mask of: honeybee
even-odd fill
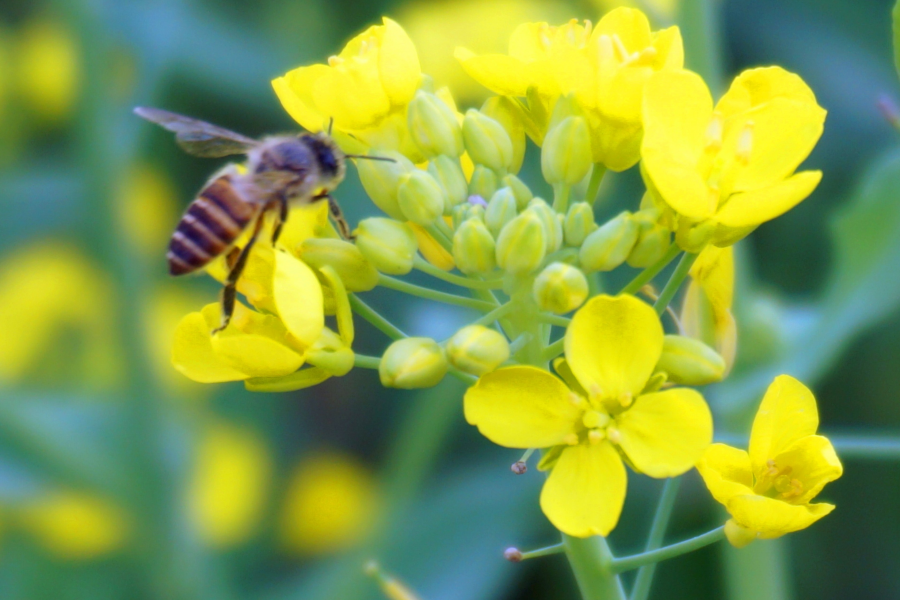
[[[341,236],[348,240],[353,238],[339,206],[330,194],[345,177],[347,157],[385,160],[389,158],[344,154],[327,132],[272,136],[257,140],[205,122],[156,108],[136,107],[134,113],[175,133],[178,145],[191,155],[213,158],[242,154],[247,156],[246,170],[241,170],[234,164],[229,164],[211,177],[185,211],[170,240],[167,257],[170,274],[177,276],[197,271],[227,252],[229,271],[221,296],[222,322],[214,333],[226,328],[234,311],[236,286],[251,250],[261,231],[265,213],[273,212],[278,216],[272,233],[272,243],[277,240],[290,206],[325,201]],[[236,240],[251,224],[253,228],[249,242],[240,250],[235,247]]]

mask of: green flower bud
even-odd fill
[[[405,223],[386,218],[373,217],[360,221],[356,233],[356,245],[365,258],[380,272],[390,275],[403,275],[412,271],[413,261],[417,251],[417,240],[411,227]]]
[[[478,196],[485,200],[491,198],[498,188],[498,179],[494,171],[482,165],[476,165],[473,172],[468,188],[469,194]]]
[[[363,255],[359,249],[352,243],[337,238],[308,238],[301,243],[299,250],[300,258],[316,270],[328,264],[335,270],[348,291],[353,292],[367,291],[372,289],[377,285],[379,277],[377,270]]]
[[[476,164],[485,166],[500,174],[504,174],[509,171],[513,163],[513,146],[509,135],[500,123],[474,109],[470,109],[466,113],[462,126],[464,143],[471,159]]]
[[[354,367],[355,354],[343,341],[338,334],[325,326],[318,340],[307,351],[306,358],[309,363],[326,371],[333,376],[344,376]]]
[[[378,207],[390,217],[400,220],[406,220],[400,208],[398,201],[398,190],[401,177],[413,171],[415,167],[411,161],[400,153],[389,151],[378,151],[378,156],[392,158],[395,162],[376,160],[357,160],[357,168],[361,182],[367,194]]]
[[[588,126],[583,118],[570,116],[566,118],[558,125],[548,132],[545,138],[541,153],[541,163],[543,176],[548,183],[555,184],[576,185],[586,176],[592,165],[592,156]]]
[[[452,226],[454,230],[458,230],[460,226],[464,223],[467,218],[468,206],[467,204],[459,204],[461,205],[454,206],[451,212]]]
[[[676,240],[679,246],[684,250],[688,252],[695,253],[699,252],[710,243],[715,232],[716,226],[715,222],[711,220],[706,220],[699,223],[692,223],[685,219],[680,219],[678,228],[676,232]]]
[[[563,240],[563,231],[562,224],[556,212],[541,198],[534,198],[529,202],[528,209],[534,211],[539,217],[545,228],[545,241],[546,245],[545,250],[547,254],[554,252],[562,246]]]
[[[540,218],[534,210],[530,209],[524,212],[508,223],[501,232],[496,245],[496,259],[499,266],[511,274],[521,274],[531,272],[539,266],[545,255],[546,243],[545,227]]]
[[[398,190],[398,203],[401,210],[406,219],[419,225],[426,226],[431,224],[443,214],[444,204],[444,194],[438,182],[428,172],[417,169],[414,170],[401,178]]]
[[[463,142],[461,128],[453,111],[445,102],[435,95],[419,90],[408,106],[407,118],[410,134],[415,143],[428,159],[442,154],[451,157],[459,157],[463,152]]]
[[[510,138],[513,150],[513,158],[509,171],[516,173],[520,170],[523,162],[526,148],[526,138],[525,129],[522,117],[522,110],[516,102],[507,96],[493,96],[486,101],[481,108],[482,113],[495,120],[503,126]]]
[[[589,234],[598,228],[597,224],[595,223],[593,209],[589,203],[585,202],[578,202],[571,205],[566,216],[564,224],[564,239],[566,245],[574,247],[580,247]]]
[[[610,271],[623,263],[631,252],[637,240],[638,227],[633,221],[630,214],[626,211],[606,223],[588,236],[583,243],[579,255],[581,266],[586,272],[597,271]]]
[[[533,286],[533,295],[539,307],[544,310],[559,314],[567,313],[579,307],[587,298],[589,291],[587,279],[580,269],[565,263],[555,262],[547,266],[535,279]]]
[[[504,187],[499,190],[494,194],[485,210],[485,221],[491,233],[496,236],[505,225],[517,215],[517,210],[515,197],[510,188]]]
[[[415,337],[398,340],[391,344],[385,352],[379,365],[379,373],[381,384],[385,387],[409,389],[432,387],[442,380],[448,369],[448,362],[444,351],[438,343],[429,338]]]
[[[432,159],[428,166],[428,171],[439,183],[444,193],[444,214],[449,215],[452,208],[466,201],[468,194],[468,185],[458,160],[442,155]]]
[[[663,351],[656,368],[657,371],[667,373],[668,380],[677,384],[696,386],[710,384],[721,380],[725,374],[726,366],[725,360],[716,351],[697,339],[678,335],[666,335],[664,339]]]
[[[510,350],[508,342],[504,335],[497,331],[480,325],[469,325],[456,332],[448,341],[446,347],[446,352],[451,364],[464,371],[473,375],[480,376],[492,371],[509,358]]]
[[[533,194],[526,184],[520,180],[517,176],[511,174],[503,177],[502,181],[503,185],[510,188],[515,196],[518,210],[521,211],[525,209],[534,196]]]
[[[483,221],[475,218],[464,221],[453,236],[452,251],[455,263],[461,272],[468,274],[486,274],[494,270],[496,266],[495,251],[495,243],[494,239]]]
[[[658,222],[658,212],[654,209],[640,211],[633,216],[633,220],[638,224],[639,230],[637,242],[627,260],[628,265],[637,268],[645,268],[654,264],[664,256],[671,244],[671,233]]]

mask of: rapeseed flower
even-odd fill
[[[725,361],[728,371],[733,366],[737,350],[737,326],[732,311],[735,279],[733,250],[731,246],[723,248],[708,246],[697,258],[690,270],[690,282],[686,291],[680,317],[680,321],[683,332],[687,335],[705,342],[717,350]]]

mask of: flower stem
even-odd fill
[[[685,253],[679,262],[675,270],[666,284],[654,306],[657,314],[662,315],[677,292],[689,272],[691,267],[699,254]]]
[[[565,317],[546,313],[542,313],[538,316],[541,322],[561,327],[568,327],[572,319]]]
[[[351,309],[390,338],[396,340],[408,337],[407,335],[354,294],[349,294],[349,298]]]
[[[452,243],[447,237],[436,225],[432,224],[433,225],[424,226],[424,228],[443,248],[449,252],[452,250]]]
[[[681,478],[674,477],[666,480],[651,527],[645,552],[649,552],[658,549],[662,544],[675,502]],[[639,568],[629,600],[645,600],[649,594],[655,570],[656,562]]]
[[[564,351],[564,346],[565,338],[562,338],[544,348],[543,358],[547,361],[551,361],[558,356]]]
[[[461,287],[483,290],[498,289],[502,287],[503,283],[501,279],[483,280],[478,280],[449,273],[438,268],[417,255],[414,259],[413,264],[415,268],[436,278]]]
[[[571,186],[564,184],[561,184],[554,186],[554,195],[553,208],[557,213],[564,214],[567,212],[568,208]]]
[[[655,550],[613,560],[610,569],[615,573],[620,573],[680,556],[717,542],[725,538],[724,525],[710,531],[690,539]]]
[[[380,274],[378,284],[384,287],[392,289],[411,295],[449,304],[465,307],[484,312],[488,312],[494,309],[494,305],[488,302],[471,298],[451,294],[412,284],[386,275]]]
[[[373,369],[377,370],[380,367],[381,357],[377,357],[357,354],[354,357],[354,366],[361,368]]]
[[[510,356],[514,355],[520,351],[523,347],[531,341],[532,335],[528,333],[523,333],[514,340],[509,344],[510,352]]]
[[[672,244],[664,256],[658,261],[640,273],[619,292],[621,294],[635,294],[646,284],[650,282],[657,275],[679,254],[680,249],[676,244]]]
[[[621,583],[616,573],[613,569],[615,562],[605,538],[598,536],[587,538],[578,538],[563,534],[563,545],[567,556],[576,578],[583,600],[626,600],[626,596]]]
[[[474,325],[489,326],[503,317],[516,307],[512,302],[507,302],[493,310],[477,320],[469,324]]]
[[[560,543],[531,551],[526,552],[522,552],[520,560],[525,560],[558,554],[565,552],[564,544]]]
[[[590,179],[586,190],[585,199],[588,203],[595,204],[596,202],[599,189],[607,169],[602,163],[595,163],[592,170]]]

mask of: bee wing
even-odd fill
[[[143,118],[175,133],[178,145],[188,153],[196,156],[214,158],[246,153],[251,149],[258,145],[258,141],[229,130],[198,120],[164,110],[147,107],[136,107],[133,112]]]

